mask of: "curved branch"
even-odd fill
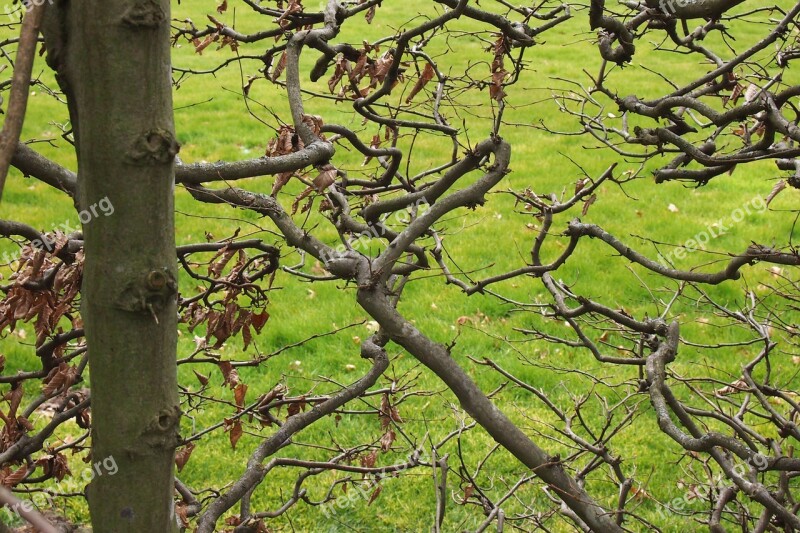
[[[8,108],[2,130],[0,134],[0,198],[1,198],[12,157],[16,151],[26,111],[32,68],[36,53],[39,30],[47,2],[33,2],[28,7],[23,20],[13,75]]]
[[[16,150],[11,160],[12,165],[25,175],[33,177],[55,188],[65,192],[74,198],[77,190],[77,175],[73,172],[48,159],[37,152],[24,143],[18,143]]]
[[[374,365],[362,378],[322,403],[314,406],[311,410],[291,416],[285,422],[277,431],[263,442],[249,458],[245,472],[229,489],[212,503],[199,519],[197,533],[213,533],[216,522],[222,514],[233,506],[247,493],[260,483],[266,473],[262,464],[265,458],[271,455],[290,442],[292,436],[319,419],[329,414],[346,403],[359,396],[376,383],[378,379],[388,367],[389,363],[385,350],[369,339],[362,344],[362,357],[372,359]]]
[[[595,531],[614,533],[622,531],[610,514],[596,503],[566,472],[559,458],[550,455],[540,448],[515,424],[502,413],[461,367],[455,361],[445,346],[432,341],[394,309],[384,292],[379,288],[369,287],[363,279],[358,292],[358,302],[380,325],[392,341],[401,346],[437,375],[453,392],[466,412],[471,416],[499,443],[549,485],[577,516]],[[368,277],[370,272],[363,272],[363,276]]]
[[[196,163],[191,164],[178,162],[175,168],[175,182],[187,185],[198,185],[204,183],[216,181],[229,181],[299,170],[306,167],[324,164],[334,156],[334,149],[332,143],[318,141],[307,145],[293,153],[271,157],[265,157],[234,162]]]
[[[4,487],[0,487],[0,504],[2,504],[12,511],[16,513],[36,528],[36,531],[43,533],[59,533],[60,530],[55,527],[43,516],[35,510],[31,508],[30,502],[24,502],[14,496],[13,493]]]

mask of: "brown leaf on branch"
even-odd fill
[[[390,427],[383,435],[380,440],[381,448],[384,453],[389,451],[392,445],[396,439],[396,434]]]
[[[315,189],[311,186],[305,189],[299,194],[295,198],[292,204],[291,209],[291,214],[295,215],[300,206],[300,202],[305,199],[308,198]],[[310,204],[308,203],[313,201],[313,197],[311,197],[304,206],[301,212],[304,212],[310,209]]]
[[[435,74],[434,68],[430,63],[426,63],[422,73],[412,89],[406,99],[406,104],[410,103],[415,96],[432,80]]]
[[[289,17],[294,14],[303,11],[302,0],[289,0],[288,6],[282,14],[276,21],[282,28],[286,28],[290,24]]]
[[[493,51],[493,58],[492,69],[493,71],[502,66],[505,55],[509,50],[509,45],[508,41],[503,33],[496,33],[496,39],[486,51]]]
[[[270,404],[275,400],[282,400],[287,390],[283,384],[278,384],[266,394],[262,395],[258,402],[256,409],[257,412],[262,415],[268,415],[270,408]],[[271,421],[267,423],[271,425]]]
[[[245,324],[241,329],[242,337],[243,341],[243,345],[245,349],[251,344],[252,340],[252,334],[249,325]]]
[[[7,475],[6,472],[0,473],[0,484],[6,487],[13,487],[27,477],[28,473],[28,465],[23,465],[12,473],[9,468]]]
[[[284,172],[276,175],[271,192],[271,197],[276,197],[280,191],[290,180],[294,176],[294,172]]]
[[[748,391],[750,388],[746,381],[740,378],[736,381],[726,386],[716,390],[715,393],[718,396],[725,396],[737,393],[742,392]]]
[[[175,462],[178,472],[181,472],[184,467],[187,463],[192,453],[195,448],[195,443],[190,442],[178,450],[175,455]]]
[[[227,384],[231,389],[235,389],[235,388],[240,382],[239,376],[237,370],[233,367],[231,363],[227,361],[219,361],[217,364],[221,371],[224,379],[223,384]]]
[[[388,393],[384,393],[381,400],[381,405],[379,414],[379,418],[381,423],[381,428],[384,429],[388,427],[392,421],[396,423],[404,423],[395,406],[391,405]]]
[[[265,155],[272,157],[289,154],[295,151],[300,147],[301,141],[295,132],[293,127],[289,125],[282,125],[278,131],[277,137],[270,140],[265,151]]]
[[[368,506],[376,500],[380,493],[382,489],[382,486],[378,485],[372,493],[368,501]]]
[[[195,370],[194,373],[201,385],[204,387],[208,384],[208,377],[202,374],[201,374]]]
[[[5,395],[5,399],[9,400],[10,406],[8,414],[9,418],[14,418],[18,409],[24,394],[23,385],[20,383],[12,388],[10,392]]]
[[[229,250],[227,246],[225,246],[219,250],[214,257],[210,260],[207,272],[215,277],[219,277],[222,271],[230,260],[230,259],[236,255],[237,251],[235,250]]]
[[[394,62],[394,56],[388,50],[377,60],[370,64],[367,68],[368,73],[371,81],[370,86],[375,87],[379,84],[383,83]]]
[[[732,91],[730,96],[723,96],[722,99],[723,106],[727,106],[731,101],[735,106],[745,90],[744,86],[737,82],[733,87]]]
[[[490,97],[499,102],[503,100],[506,95],[503,89],[503,83],[508,73],[505,68],[492,72],[491,83],[489,87]]]
[[[256,332],[260,333],[263,327],[268,320],[270,316],[268,312],[265,310],[260,313],[253,313],[251,323]]]
[[[303,114],[302,119],[303,123],[310,129],[315,136],[324,138],[321,133],[321,129],[324,124],[324,122],[321,116],[315,115]],[[302,142],[301,145],[302,148]]]
[[[464,490],[464,494],[462,504],[466,503],[472,495],[474,491],[474,486],[471,484],[466,486]]]
[[[231,50],[235,52],[238,51],[239,46],[239,42],[234,38],[230,36],[224,35],[220,40],[218,45],[216,49],[219,50],[227,46],[231,48]]]
[[[18,425],[22,428],[27,431],[32,431],[36,428],[35,427],[26,417],[21,416],[16,418],[16,421]]]
[[[352,66],[348,65],[347,73],[350,81],[354,84],[358,84],[368,73],[367,67],[368,63],[368,57],[366,52],[361,52],[357,61]]]
[[[225,24],[220,21],[212,15],[207,15],[207,19],[215,25],[218,35],[225,27]]]
[[[307,404],[305,396],[301,396],[299,399],[289,404],[287,411],[289,417],[299,414],[302,410],[303,413],[306,410]]]
[[[243,428],[239,419],[234,420],[226,419],[224,421],[225,432],[229,432],[229,439],[233,450],[236,446],[243,433]]]
[[[218,39],[219,35],[217,32],[207,35],[203,41],[201,41],[198,39],[194,39],[192,42],[195,47],[196,53],[202,55],[203,50],[209,46],[212,43]]]
[[[246,397],[247,385],[244,383],[239,383],[234,389],[234,394],[235,402],[237,406],[240,410],[244,408],[245,398]]]
[[[47,455],[36,460],[35,464],[42,467],[45,476],[54,478],[58,481],[62,481],[67,475],[71,474],[66,457],[62,454],[57,452],[51,455]]]
[[[271,81],[276,81],[281,74],[285,68],[287,63],[287,55],[285,50],[281,56],[277,64],[272,69],[270,76]]]
[[[597,198],[597,194],[592,194],[592,195],[588,197],[585,201],[583,205],[582,212],[582,216],[586,216],[590,207],[590,206],[594,204]]]
[[[381,138],[379,134],[375,134],[372,139],[369,147],[374,150],[379,148],[382,142]],[[362,167],[363,166],[368,164],[372,158],[372,156],[367,155],[362,163]]]
[[[348,73],[350,69],[350,65],[348,60],[343,55],[339,55],[335,61],[334,66],[334,71],[331,77],[328,81],[328,86],[331,93],[333,94],[335,88],[341,81],[345,73]]]
[[[642,501],[652,497],[644,488],[633,486],[630,492],[633,498],[638,501]]]
[[[582,178],[584,179],[577,180],[575,184],[574,195],[578,196],[578,193],[586,187],[586,185],[590,183],[590,179],[588,178]]]
[[[249,76],[246,83],[245,83],[242,88],[244,96],[249,96],[250,91],[254,82],[258,79],[256,76]]]
[[[769,206],[773,199],[781,192],[786,188],[788,184],[785,180],[781,180],[775,184],[771,191],[765,199],[766,206]]]
[[[175,512],[176,518],[180,521],[182,528],[188,528],[190,524],[189,525],[188,513],[189,511],[188,504],[182,501],[175,502]]]
[[[320,167],[320,172],[317,177],[315,177],[312,183],[317,192],[322,193],[330,186],[334,183],[338,172],[336,168],[330,163]]]
[[[75,381],[78,375],[78,369],[66,363],[62,363],[57,367],[52,369],[44,381],[47,384],[43,387],[42,392],[45,396],[50,396],[60,389],[68,389]]]
[[[360,465],[365,468],[374,468],[377,460],[377,452],[378,451],[374,450],[368,454],[360,456]]]

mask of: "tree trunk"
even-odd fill
[[[176,371],[176,266],[173,209],[175,139],[172,112],[168,0],[85,0],[78,2],[61,1],[49,7],[44,29],[50,65],[56,69],[59,81],[68,98],[78,157],[78,196],[85,241],[85,260],[82,297],[82,310],[90,356],[93,475],[89,489],[89,503],[94,533],[165,532],[176,531],[173,503],[173,468],[179,418]]]

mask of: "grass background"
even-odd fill
[[[553,93],[592,84],[583,71],[596,72],[600,63],[584,7],[575,4],[573,21],[545,33],[525,56],[530,65],[518,83],[509,88],[502,136],[512,143],[512,172],[479,210],[459,213],[443,223],[448,251],[457,267],[479,279],[522,265],[529,251],[538,221],[515,205],[507,189],[561,194],[586,174],[595,178],[614,162],[618,173],[639,171],[639,162],[622,159],[583,136],[555,136],[535,127],[543,122],[552,130],[576,132],[580,125],[553,103]],[[399,308],[427,334],[441,343],[456,342],[452,354],[488,392],[505,382],[501,377],[467,358],[491,357],[513,373],[547,392],[564,409],[590,390],[614,403],[621,390],[607,385],[636,381],[637,370],[598,364],[589,353],[530,340],[518,328],[568,335],[566,327],[481,294],[467,297],[430,271],[414,275]],[[656,250],[643,239],[679,244],[717,222],[730,221],[733,211],[769,194],[778,172],[768,163],[746,166],[697,190],[673,183],[656,186],[648,176],[656,161],[640,172],[643,177],[621,188],[606,185],[583,220],[597,224],[654,258]],[[174,93],[176,129],[184,162],[245,159],[262,155],[279,121],[290,121],[285,95],[262,77],[257,61],[242,61],[212,74],[182,78]],[[301,502],[294,510],[268,522],[274,530],[321,531],[417,531],[429,528],[434,514],[434,486],[427,470],[382,482],[382,493],[371,506],[361,497],[329,516]],[[626,474],[635,476],[640,496],[632,507],[670,532],[699,526],[692,519],[675,514],[659,515],[657,502],[683,496],[687,482],[680,448],[659,432],[644,394],[626,401],[641,404],[639,419],[614,439],[612,452],[625,458]],[[271,317],[254,348],[263,353],[369,318],[355,303],[355,287],[342,283],[308,283],[279,272],[268,308]],[[358,341],[370,333],[364,324],[284,352],[255,369],[240,369],[251,402],[280,382],[293,394],[331,390],[319,376],[343,383],[352,381],[368,368],[358,355]],[[558,275],[577,292],[640,317],[658,315],[674,286],[618,259],[603,243],[584,242]],[[460,415],[443,386],[401,350],[391,346],[392,366],[380,384],[413,381],[413,390],[436,393],[410,397],[401,407],[402,429],[414,445],[436,440],[459,427]],[[653,31],[640,40],[633,64],[613,71],[607,84],[621,93],[653,98],[670,90],[660,73],[681,84],[709,70],[698,58],[653,50],[661,36]],[[250,213],[197,203],[180,187],[176,189],[176,240],[181,244],[228,237],[236,231],[276,243],[268,221]],[[220,428],[203,438],[179,478],[193,488],[224,487],[242,472],[249,453],[271,429],[252,424],[234,451]],[[0,215],[48,231],[62,223],[79,224],[70,199],[43,184],[11,172]],[[712,251],[740,252],[752,241],[768,244],[790,241],[798,191],[787,190],[764,212],[753,212],[707,246]],[[428,50],[443,70],[457,75],[468,68],[476,79],[488,80],[492,35],[473,21],[455,21],[450,35],[433,38]],[[74,156],[60,134],[67,121],[66,108],[39,85],[33,89],[23,138],[40,140],[34,148],[75,170]],[[281,455],[324,460],[327,452],[304,444],[349,445],[381,438],[378,417],[345,416],[337,422],[331,417],[303,432]],[[430,1],[383,2],[371,26],[362,21],[344,27],[336,42],[361,43],[394,34],[400,27],[435,13]],[[685,346],[673,368],[684,375],[711,375],[730,382],[753,353],[745,348],[705,351]],[[461,142],[474,144],[490,135],[493,108],[487,90],[470,89],[461,100],[470,106],[445,109],[445,115],[464,131]],[[698,342],[730,342],[747,334],[720,326],[704,309],[681,303],[669,315],[681,321],[683,338]],[[530,395],[508,386],[496,398],[498,405],[531,434],[545,431],[555,417]],[[476,478],[494,499],[526,472],[504,452],[494,452]],[[347,103],[309,95],[305,111],[356,129],[367,142],[378,131],[362,122]],[[0,339],[0,351],[8,357],[7,373],[37,367],[28,326]],[[274,470],[254,494],[253,509],[277,509],[293,486],[296,471]],[[404,160],[404,171],[414,174],[443,163],[443,138],[425,135],[415,141],[412,155]],[[767,290],[758,284],[772,279],[765,265],[748,269],[743,280],[711,289],[712,295],[732,306],[743,301],[746,289]],[[173,65],[189,69],[206,70],[233,56],[232,50],[208,48],[200,56],[184,41],[174,48]],[[497,291],[520,302],[546,301],[546,291],[535,278],[520,278],[497,285]],[[236,412],[229,406],[211,403],[183,418],[183,435],[192,434]],[[478,429],[461,438],[465,470],[472,472],[493,442]],[[484,518],[479,509],[449,502],[445,530],[474,529]],[[245,34],[272,23],[234,4],[219,18]],[[173,17],[205,24],[205,15],[215,11],[214,1],[173,2]],[[335,163],[353,177],[370,171],[346,145],[338,145]],[[588,485],[589,492],[613,507],[617,488],[597,475]],[[740,50],[756,40],[765,26],[740,24],[734,28]],[[697,252],[676,263],[683,268],[709,262],[708,268],[718,268],[725,257]],[[340,474],[326,473],[308,483],[309,493],[317,500]],[[225,360],[247,360],[239,339],[231,339],[217,352]],[[195,369],[212,377],[215,394],[231,400],[214,366]],[[306,225],[332,244],[336,233],[314,223],[324,221],[313,211]],[[237,184],[254,191],[269,193],[273,177],[263,177]],[[538,485],[522,488],[520,498],[547,508]],[[193,335],[182,326],[178,355],[183,358],[194,349]],[[195,391],[200,387],[190,368],[181,367],[181,383]],[[64,504],[78,520],[87,519],[85,504],[71,500]],[[553,235],[547,242],[547,256],[558,255],[566,240]],[[287,207],[302,187],[295,180],[279,197]],[[398,441],[397,451],[379,455],[379,464],[390,464],[406,454]],[[34,69],[46,86],[56,87],[42,60]],[[570,454],[565,444],[552,439],[543,443],[551,453]],[[578,369],[600,378],[597,385],[579,374],[554,371],[551,367]],[[293,265],[300,259],[292,249],[282,248],[282,265]],[[257,76],[246,103],[240,90],[249,76]],[[325,77],[317,84],[304,80],[305,88],[327,94]],[[557,234],[576,213],[556,217],[553,227]],[[239,49],[242,55],[262,53],[267,43]],[[317,54],[308,50],[301,59],[307,73]],[[794,372],[783,375],[786,388],[797,389]],[[459,498],[464,489],[453,476],[452,496]],[[599,417],[598,400],[591,400],[586,411]],[[716,35],[708,43],[729,58]],[[426,95],[420,94],[413,105],[426,110]],[[372,399],[355,408],[375,409],[379,400]],[[566,526],[551,518],[547,527],[562,531]],[[452,441],[446,449],[455,465],[456,444]],[[184,278],[181,291],[189,295],[195,288]],[[797,83],[797,74],[787,70],[786,83]],[[14,252],[15,246],[3,242],[0,252]],[[609,341],[627,348],[627,340],[612,337]],[[412,139],[404,137],[400,144],[409,149]],[[616,114],[613,104],[601,112]]]

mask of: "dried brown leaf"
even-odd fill
[[[371,24],[374,18],[376,10],[376,5],[372,5],[367,11],[365,14],[365,19],[368,24]]]
[[[368,501],[368,506],[375,501],[381,492],[382,488],[382,486],[378,485],[372,493]]]
[[[465,487],[464,492],[463,503],[464,503],[471,497],[474,492],[474,486],[471,484]]]
[[[37,465],[42,466],[44,471],[47,476],[51,476],[61,482],[67,475],[71,474],[66,456],[60,453],[54,453],[56,454],[46,456],[36,462]]]
[[[24,394],[23,385],[20,383],[15,386],[14,385],[12,389],[6,396],[10,403],[9,414],[8,413],[9,418],[14,418],[18,409]]]
[[[304,396],[301,396],[299,399],[289,404],[287,411],[289,417],[293,416],[300,413],[301,411],[305,411],[306,407],[307,407],[307,403]]]
[[[189,511],[188,504],[182,501],[175,502],[175,511],[176,517],[180,520],[182,528],[189,528],[188,511]]]
[[[716,395],[721,396],[725,396],[749,390],[749,386],[745,380],[740,378],[736,381],[730,384],[715,391]]]
[[[406,104],[410,103],[413,99],[433,78],[435,74],[434,68],[430,63],[426,63],[422,73],[412,89],[406,99]]]
[[[223,384],[227,384],[233,390],[240,382],[239,376],[237,370],[233,367],[231,363],[227,361],[219,361],[217,364],[221,371],[223,375],[224,379]]]
[[[314,187],[308,187],[303,190],[300,194],[296,196],[292,204],[291,209],[291,215],[295,215],[299,207],[301,201],[307,198],[314,191]],[[307,203],[303,210],[304,213],[309,207]]]
[[[222,271],[233,256],[236,255],[237,251],[228,249],[227,245],[218,251],[209,263],[208,269],[208,273],[216,277],[220,276]]]
[[[48,375],[44,380],[46,384],[42,391],[45,396],[50,396],[62,388],[67,389],[73,384],[77,376],[77,369],[65,363],[61,363],[58,367],[52,369]]]
[[[590,181],[589,178],[582,178],[584,179],[577,180],[575,184],[575,189],[573,194],[577,196],[580,191],[583,190]]]
[[[390,427],[383,435],[380,440],[381,448],[384,453],[389,451],[392,445],[396,439],[396,434]]]
[[[273,82],[277,80],[285,69],[287,62],[287,54],[285,50],[281,56],[277,64],[272,69],[270,74],[270,78]]]
[[[374,450],[368,454],[360,456],[360,465],[365,468],[374,468],[376,463],[377,457],[377,452],[378,451]]]
[[[285,10],[282,14],[276,21],[282,28],[286,28],[290,24],[289,17],[294,14],[303,11],[302,0],[289,0],[289,4]]]
[[[0,480],[0,484],[6,487],[13,487],[27,477],[28,473],[28,465],[22,465],[21,467],[12,473],[2,477],[2,480]]]
[[[208,384],[208,377],[196,371],[194,371],[194,373],[201,385],[204,387]]]
[[[333,95],[335,87],[339,84],[345,73],[349,72],[349,62],[343,55],[339,55],[334,63],[334,71],[331,77],[328,81],[328,88]]]
[[[490,97],[499,102],[503,100],[506,95],[503,89],[503,83],[508,73],[505,69],[501,69],[497,70],[492,73],[491,81],[489,88]]]
[[[265,310],[260,313],[253,313],[251,323],[256,332],[260,333],[263,327],[268,320],[270,316],[268,312]]]
[[[284,172],[276,175],[271,194],[272,197],[276,197],[279,192],[290,180],[294,176],[294,172]]]
[[[324,192],[328,187],[334,183],[338,172],[336,168],[333,165],[327,164],[320,168],[320,172],[317,177],[316,176],[312,182],[315,189],[320,193]]]
[[[230,424],[229,428],[229,437],[232,449],[235,449],[237,443],[241,437],[243,433],[243,429],[241,423],[241,421],[237,419]]]
[[[234,389],[234,396],[236,405],[241,409],[243,409],[245,401],[246,393],[248,386],[244,383],[239,383]]]
[[[193,44],[195,48],[196,53],[202,55],[203,50],[206,48],[219,37],[219,33],[213,33],[206,36],[202,42],[198,39],[193,39]]]
[[[765,199],[766,206],[768,206],[776,196],[786,188],[788,184],[785,180],[781,180],[776,183],[769,194]]]
[[[590,206],[594,204],[597,198],[597,194],[592,194],[585,200],[583,205],[582,212],[582,216],[586,216],[590,207]]]
[[[192,453],[195,448],[195,444],[191,442],[176,451],[175,456],[175,462],[178,472],[181,472],[184,467],[190,458]]]
[[[32,431],[36,428],[35,427],[26,417],[21,416],[16,418],[17,423],[19,426],[23,428],[27,431]]]

